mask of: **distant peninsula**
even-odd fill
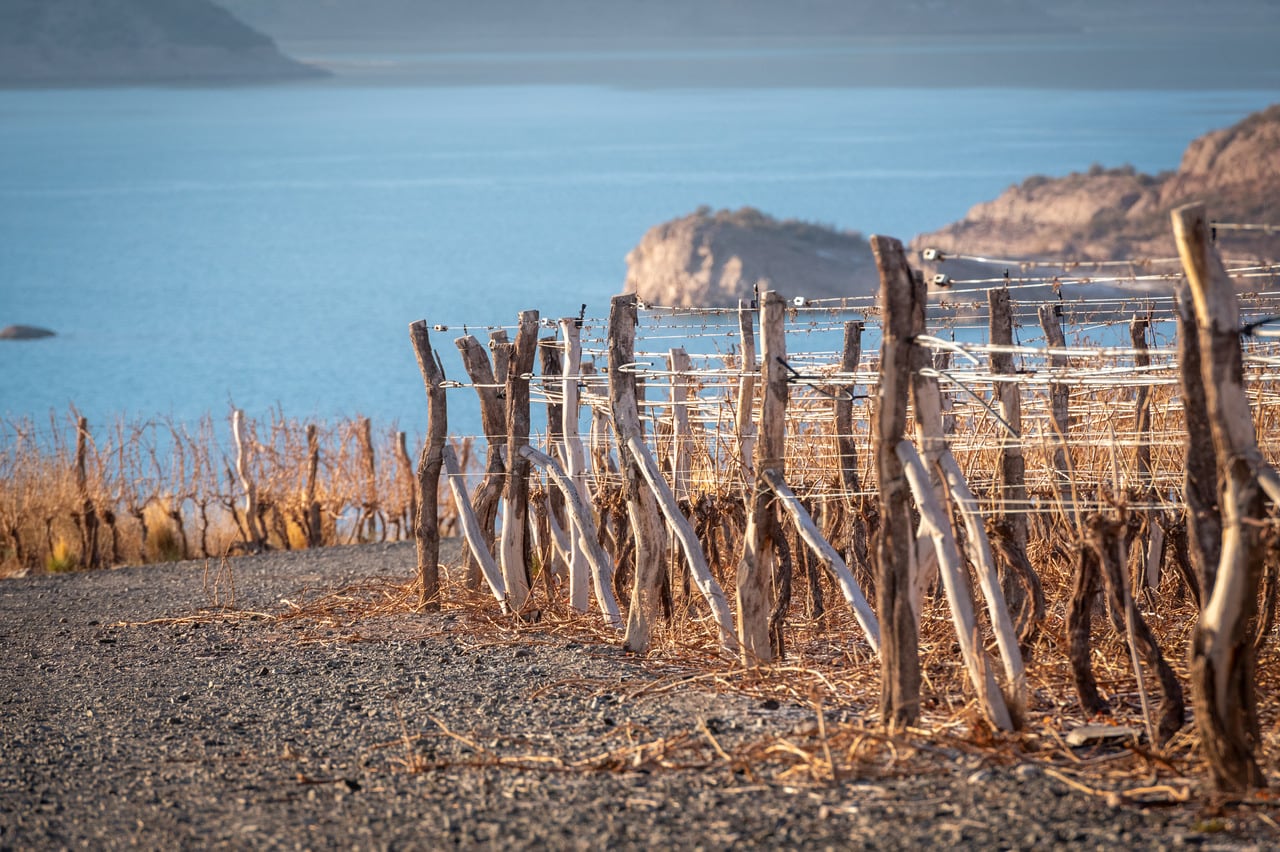
[[[1148,176],[1130,167],[1094,169],[1062,177],[1035,176],[972,208],[965,219],[911,241],[913,249],[1046,262],[1078,262],[1176,257],[1168,213],[1175,207],[1194,201],[1205,203],[1215,222],[1254,226],[1249,229],[1221,228],[1218,244],[1233,255],[1274,261],[1280,238],[1280,107],[1279,103],[1232,126],[1203,135],[1190,143],[1177,170]],[[628,270],[623,289],[649,303],[664,306],[733,307],[760,287],[773,288],[789,298],[867,297],[876,293],[878,278],[867,241],[860,234],[802,222],[777,220],[754,208],[715,211],[705,208],[651,228],[627,257]],[[962,262],[946,262],[945,269],[921,262],[927,276],[985,271]]]
[[[205,0],[0,0],[0,86],[106,85],[159,83],[188,84],[261,82],[303,78],[326,73],[284,56],[271,38],[249,27],[223,8]]]

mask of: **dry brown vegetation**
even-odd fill
[[[274,412],[263,421],[246,421],[246,469],[258,492],[253,526],[246,517],[243,490],[236,471],[236,449],[210,416],[191,426],[168,420],[118,423],[93,430],[73,411],[66,419],[53,416],[43,427],[30,419],[0,424],[0,576],[213,557],[260,548],[290,549],[411,538],[416,478],[405,448],[407,437],[394,429],[375,429],[366,417],[329,424],[305,424]],[[470,456],[470,442],[455,444],[464,465]],[[441,518],[444,530],[452,532],[453,515]],[[265,539],[255,542],[253,528],[264,531]]]

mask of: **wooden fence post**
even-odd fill
[[[308,548],[319,548],[323,542],[323,526],[320,503],[317,498],[318,478],[320,459],[320,450],[317,424],[309,423],[306,428],[306,438],[308,446],[308,471],[305,489],[305,503],[306,535]],[[408,523],[412,525],[416,523],[416,482],[411,484],[414,494],[412,506],[414,510],[410,514]]]
[[[508,598],[501,572],[485,540],[468,496],[465,481],[465,472],[460,469],[456,455],[452,447],[446,445],[442,451],[442,462],[455,503],[464,537],[475,560],[504,614],[510,612]]]
[[[431,345],[426,321],[420,320],[410,324],[411,340],[426,390],[428,402],[427,439],[419,462],[418,475],[420,501],[415,533],[420,594],[419,607],[431,611],[440,610],[438,503],[439,477],[443,461],[442,456],[447,430],[446,396],[444,386],[445,374]]]
[[[634,371],[634,345],[637,321],[637,300],[634,293],[612,297],[609,325],[609,390],[619,455],[618,462],[622,472],[628,513],[635,543],[635,575],[624,646],[629,651],[642,654],[650,646],[652,627],[658,614],[664,569],[665,548],[662,533],[662,523],[653,495],[645,484],[638,462],[624,449],[630,439],[643,440],[643,429],[639,418],[636,375]]]
[[[896,447],[904,437],[913,343],[912,337],[914,282],[899,240],[874,234],[870,240],[880,278],[879,300],[883,324],[877,415],[874,422],[881,520],[876,552],[876,594],[881,627],[881,687],[880,710],[882,723],[892,726],[913,724],[919,717],[921,676],[918,655],[918,631],[910,599],[915,545],[908,484]]]
[[[770,490],[759,474],[769,468],[785,474],[784,454],[786,409],[788,393],[785,368],[785,301],[776,292],[770,291],[762,296],[761,317],[763,345],[761,375],[764,391],[759,424],[759,436],[754,463],[757,480],[753,483],[744,540],[744,554],[738,565],[736,598],[739,612],[738,631],[743,661],[747,666],[771,662],[775,656],[769,628],[775,558],[774,544],[779,528]]]
[[[585,452],[580,434],[579,417],[580,402],[579,387],[581,367],[581,331],[577,318],[564,318],[559,321],[565,349],[561,380],[562,412],[561,430],[563,438],[565,471],[580,501],[586,504],[589,499],[586,476]],[[584,613],[589,607],[590,582],[590,565],[579,536],[572,536],[569,563],[569,596],[571,609]]]
[[[1255,615],[1264,555],[1260,536],[1264,490],[1274,502],[1280,494],[1280,482],[1257,448],[1252,414],[1244,386],[1238,301],[1232,283],[1211,243],[1203,204],[1184,206],[1172,212],[1173,229],[1196,309],[1203,383],[1219,471],[1223,534],[1216,583],[1203,591],[1206,602],[1191,639],[1190,672],[1195,720],[1216,786],[1223,791],[1243,791],[1267,783],[1255,757],[1260,735],[1256,703],[1256,651],[1248,634],[1248,624]]]
[[[1190,289],[1184,282],[1177,295],[1178,355],[1180,370],[1180,387],[1187,438],[1183,484],[1183,497],[1186,505],[1185,528],[1188,560],[1192,570],[1187,579],[1198,609],[1205,605],[1216,582],[1222,535],[1222,522],[1218,500],[1218,472],[1203,380],[1199,335]]]
[[[844,508],[848,518],[849,544],[847,551],[847,560],[862,578],[871,580],[872,576],[868,563],[868,534],[865,514],[866,500],[861,494],[862,486],[858,472],[859,459],[856,442],[853,435],[853,384],[837,390],[834,406],[834,420],[841,481],[844,494]],[[863,325],[862,321],[847,321],[843,328],[843,341],[840,371],[845,374],[855,373],[860,363]]]
[[[471,507],[477,518],[480,533],[490,554],[494,554],[495,527],[499,502],[506,472],[506,466],[502,457],[502,447],[506,437],[506,411],[497,385],[501,383],[495,375],[485,348],[474,336],[466,335],[455,340],[463,365],[479,399],[482,429],[486,442],[486,466],[483,478],[472,497]],[[466,587],[471,591],[480,587],[481,569],[476,557],[469,555],[463,561],[462,571]]]
[[[1005,427],[1000,430],[1001,438],[999,455],[1000,479],[1000,514],[992,526],[997,538],[1004,595],[1011,612],[1017,613],[1019,638],[1027,647],[1036,634],[1044,615],[1043,594],[1038,576],[1026,556],[1029,504],[1025,482],[1025,461],[1022,444],[1021,389],[1016,380],[996,380],[994,392]],[[1013,321],[1010,294],[1007,288],[988,291],[990,314],[990,342],[997,347],[1013,346]],[[991,373],[996,376],[1014,376],[1016,372],[1012,353],[995,351],[991,355]]]
[[[248,544],[255,551],[262,550],[266,544],[266,535],[259,516],[257,490],[250,471],[250,451],[246,429],[244,411],[234,408],[232,420],[233,438],[237,448],[236,463],[236,471],[244,496],[245,530],[249,538]]]
[[[1056,381],[1050,384],[1049,397],[1050,403],[1049,414],[1055,445],[1052,454],[1051,463],[1054,475],[1055,491],[1060,505],[1058,509],[1064,519],[1078,531],[1081,525],[1081,519],[1075,503],[1071,479],[1071,466],[1069,438],[1071,424],[1070,413],[1070,386]],[[1049,349],[1066,349],[1066,340],[1063,332],[1060,306],[1055,304],[1043,304],[1038,309],[1038,317]],[[1065,374],[1069,366],[1069,358],[1063,353],[1048,355],[1049,368],[1056,374]]]
[[[529,310],[520,312],[516,338],[506,376],[507,470],[503,488],[502,531],[499,552],[504,580],[513,611],[519,613],[528,601],[530,588],[527,533],[529,489],[529,462],[519,451],[529,443],[530,423],[530,377],[537,351],[538,311]]]
[[[87,418],[80,415],[77,419],[77,430],[75,460],[75,478],[77,497],[80,505],[77,517],[81,535],[81,560],[84,567],[91,570],[102,567],[102,557],[99,551],[99,518],[88,484],[87,456],[90,436]]]
[[[751,304],[745,300],[740,300],[738,310],[740,334],[739,349],[740,375],[735,426],[743,486],[746,493],[750,493],[753,486],[756,428],[753,420],[757,374],[757,364],[754,322],[756,313]]]

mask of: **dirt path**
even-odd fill
[[[814,772],[760,773],[738,756],[813,740],[814,709],[697,688],[658,689],[671,672],[624,654],[615,647],[536,629],[479,631],[459,613],[382,615],[356,622],[274,617],[323,590],[363,583],[362,604],[395,594],[395,585],[367,582],[374,577],[408,578],[415,560],[412,546],[390,544],[235,559],[219,579],[193,563],[4,581],[0,586],[0,849],[88,847],[437,848],[726,848],[738,846],[868,848],[1269,848],[1280,839],[1268,823],[1277,812],[1229,810],[1220,815],[1202,803],[1145,809],[1076,791],[1036,765],[940,747],[927,751],[930,772],[884,771],[830,782]],[[232,577],[240,616],[197,616],[215,594],[226,602]],[[826,725],[856,724],[846,708],[829,708]]]

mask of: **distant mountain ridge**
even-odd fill
[[[221,0],[223,5],[252,24],[280,39],[369,39],[449,41],[514,39],[523,42],[544,38],[678,38],[753,37],[768,38],[1027,33],[1125,28],[1212,28],[1220,26],[1255,26],[1280,23],[1280,4],[1275,0],[1130,0],[1120,4],[1110,0],[900,0],[891,4],[875,0],[791,0],[785,4],[770,0],[470,0],[465,4],[450,0]]]
[[[271,38],[249,27],[223,8],[205,0],[0,0],[0,84],[21,85],[98,84],[153,82],[257,81],[304,77],[324,73],[283,56]]]

